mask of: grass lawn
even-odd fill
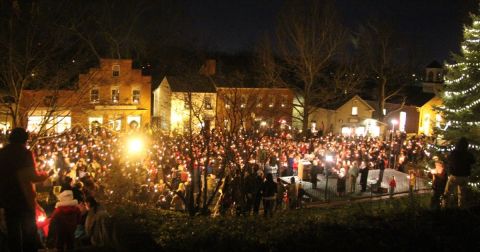
[[[463,250],[480,247],[480,208],[476,207],[465,210],[456,209],[437,211],[428,210],[429,195],[418,195],[412,200],[407,197],[395,199],[356,203],[335,207],[311,208],[289,211],[277,212],[272,219],[261,216],[235,217],[231,216],[213,218],[201,216],[191,218],[183,214],[132,205],[117,207],[114,213],[117,217],[134,221],[141,230],[150,234],[161,247],[167,251],[187,250],[194,251],[256,251],[260,249],[267,251],[320,250],[375,251],[392,250],[396,251],[415,250]]]

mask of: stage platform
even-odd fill
[[[396,193],[403,192],[408,192],[409,188],[409,183],[408,174],[392,169],[385,169],[382,184],[381,182],[381,187],[387,189],[389,186],[389,182],[392,176],[395,176],[397,186],[395,191]],[[301,183],[307,194],[314,200],[325,200],[325,192],[326,178],[322,173],[316,176],[318,180],[316,189],[313,189],[311,181],[302,181],[296,176],[294,175],[296,184]],[[355,189],[355,193],[349,194],[349,183],[347,179],[346,186],[346,197],[362,197],[369,196],[373,193],[371,190],[371,185],[376,183],[380,171],[378,170],[369,170],[367,182],[367,191],[362,193],[360,183],[360,175],[358,176]],[[345,197],[337,197],[337,178],[329,176],[327,194],[328,200],[341,199]],[[431,187],[426,179],[418,178],[417,177],[414,190],[430,189]],[[289,184],[292,176],[287,176],[285,177],[280,177],[284,183]]]

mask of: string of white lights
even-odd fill
[[[451,84],[458,83],[464,79],[464,78],[468,78],[469,76],[470,75],[461,74],[463,75],[457,78],[458,79],[449,80],[445,80],[446,85],[447,84]]]
[[[478,88],[480,87],[480,82],[465,90],[459,91],[445,91],[444,93],[446,97],[450,97],[464,95],[470,93],[474,91]]]
[[[465,41],[473,43],[477,43],[480,42],[480,39],[466,39]]]
[[[438,146],[431,144],[427,144],[427,147],[431,149],[435,149],[436,151],[443,152],[448,151],[452,151],[456,148],[455,147],[454,145],[444,146]],[[471,148],[469,149],[480,150],[480,146],[478,145],[473,144],[469,144],[469,146],[467,147]]]
[[[454,113],[462,112],[468,110],[473,107],[480,103],[480,98],[471,103],[464,106],[458,109],[454,109],[446,108],[445,106],[439,107],[443,110]]]

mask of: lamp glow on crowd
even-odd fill
[[[128,140],[128,149],[129,153],[133,154],[137,154],[141,152],[144,148],[144,144],[142,140],[143,139],[137,138],[132,138]]]

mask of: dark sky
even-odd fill
[[[462,30],[463,23],[468,22],[468,13],[478,9],[478,2],[474,0],[337,0],[338,11],[349,28],[354,29],[366,20],[372,19],[383,20],[392,20],[395,31],[402,36],[416,47],[421,61],[427,63],[434,59],[441,61],[448,59],[451,51],[458,51]],[[192,19],[194,29],[193,34],[199,41],[210,49],[217,49],[227,52],[241,51],[250,49],[265,32],[270,32],[274,30],[276,17],[283,4],[283,0],[190,0],[189,12]]]

